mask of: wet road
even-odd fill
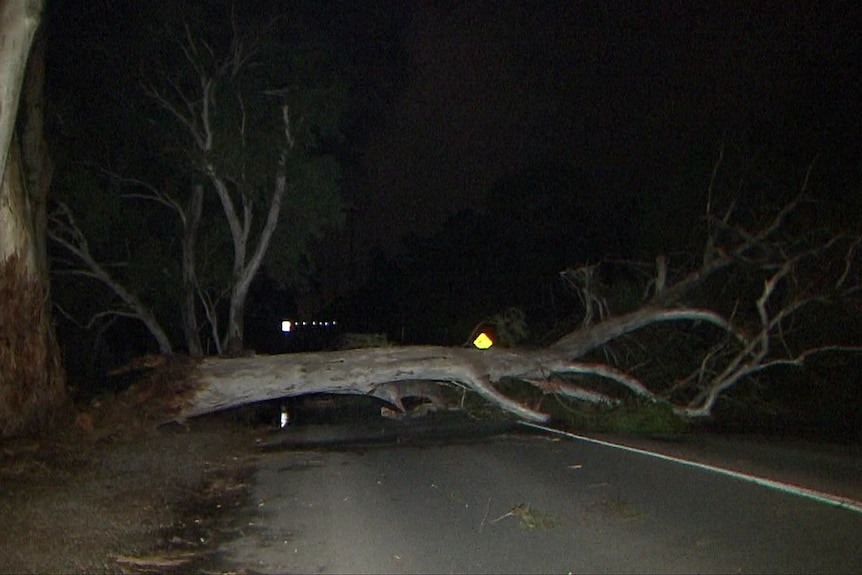
[[[417,573],[742,572],[799,573],[862,572],[862,514],[684,465],[595,444],[541,435],[505,434],[447,446],[441,441],[405,441],[399,444],[350,444],[337,451],[311,446],[299,451],[271,451],[261,455],[253,495],[254,507],[247,510],[245,536],[223,546],[225,569],[272,573]]]

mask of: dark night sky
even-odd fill
[[[461,208],[480,208],[483,196],[494,183],[532,165],[556,161],[601,174],[598,187],[609,203],[624,203],[634,194],[673,194],[669,184],[679,166],[715,157],[722,142],[747,146],[789,148],[806,160],[818,152],[858,164],[862,97],[859,3],[852,2],[609,2],[440,1],[326,3],[321,10],[355,65],[355,91],[374,103],[358,110],[368,116],[353,134],[353,162],[347,169],[346,197],[355,205],[350,226],[325,246],[320,279],[325,286],[343,285],[351,265],[371,245],[396,246],[404,231],[430,232]],[[368,25],[380,17],[394,24],[388,53]],[[392,51],[406,55],[408,73],[387,64]],[[78,2],[57,2],[59,11],[78,11]],[[60,35],[60,41],[81,42],[86,35]],[[67,31],[71,15],[52,20]],[[92,1],[93,10],[108,10],[109,3]],[[702,175],[704,186],[709,176],[707,161]],[[354,251],[345,248],[353,235]]]
[[[769,147],[795,152],[805,163],[817,153],[858,160],[862,97],[859,7],[850,3],[698,3],[564,2],[411,2],[403,20],[402,43],[416,69],[367,134],[362,150],[364,186],[353,197],[357,207],[355,229],[361,245],[394,245],[403,230],[429,231],[458,209],[480,206],[483,196],[496,181],[533,164],[557,160],[606,175],[599,185],[611,203],[634,193],[665,194],[678,166],[703,159],[703,186],[722,141],[756,150]]]

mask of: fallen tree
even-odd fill
[[[401,403],[404,397],[412,396],[429,398],[432,392],[412,384],[408,389],[405,382],[451,383],[478,394],[485,399],[518,416],[533,421],[545,421],[547,416],[500,393],[493,385],[504,378],[517,379],[536,386],[546,392],[581,400],[612,404],[615,400],[608,396],[554,378],[566,374],[594,374],[613,380],[636,395],[655,399],[654,394],[638,380],[611,366],[572,361],[591,347],[652,322],[679,320],[705,320],[724,325],[722,318],[705,310],[664,309],[647,309],[606,323],[601,330],[590,330],[589,337],[564,339],[551,347],[533,350],[496,348],[486,350],[432,346],[369,348],[342,351],[233,358],[207,358],[199,364],[195,377],[197,391],[177,415],[178,420],[256,402],[314,393],[365,394],[380,398],[403,410]]]
[[[689,418],[710,415],[720,395],[745,380],[778,366],[800,366],[817,354],[862,351],[857,340],[832,341],[833,334],[811,327],[826,308],[858,314],[862,278],[859,273],[859,235],[836,233],[813,223],[811,211],[801,209],[816,205],[805,195],[810,168],[797,197],[751,230],[732,223],[733,205],[719,218],[708,211],[708,238],[694,265],[671,268],[665,255],[657,257],[648,275],[639,305],[613,316],[596,265],[565,270],[561,275],[582,303],[580,326],[550,345],[537,349],[502,348],[480,349],[427,346],[372,348],[342,351],[224,359],[208,358],[197,364],[193,389],[170,417],[179,420],[246,404],[313,393],[364,394],[378,397],[404,411],[404,396],[432,397],[429,388],[416,387],[417,381],[429,386],[455,384],[528,421],[546,421],[547,413],[501,393],[496,385],[503,380],[519,382],[542,392],[579,401],[612,405],[633,396],[670,405],[676,413]],[[652,361],[654,348],[671,348],[678,358],[662,364]]]

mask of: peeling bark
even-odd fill
[[[34,36],[39,23],[42,3],[37,0],[6,0],[0,7],[0,175],[5,173],[8,153],[12,141],[19,101],[29,53]]]
[[[13,256],[0,263],[0,438],[45,428],[53,422],[60,406],[66,399],[65,376],[60,361],[60,354],[51,323],[50,308],[45,305],[46,297],[43,284],[31,274],[24,262]]]
[[[38,49],[28,70],[28,56],[39,21],[42,2],[35,0],[7,0],[0,4],[0,438],[45,426],[53,421],[58,406],[65,402],[65,378],[52,325],[45,244],[45,206],[51,173],[42,131],[42,84],[44,72],[44,51]],[[24,110],[20,138],[16,132],[16,119],[24,79],[26,83]]]

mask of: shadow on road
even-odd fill
[[[438,412],[421,417],[392,420],[381,418],[377,421],[346,421],[318,424],[308,424],[289,426],[283,430],[271,431],[267,437],[258,439],[258,448],[263,452],[320,449],[336,451],[379,446],[391,447],[400,445],[469,443],[483,440],[499,434],[526,433],[514,420],[481,421],[473,419],[462,412]]]

